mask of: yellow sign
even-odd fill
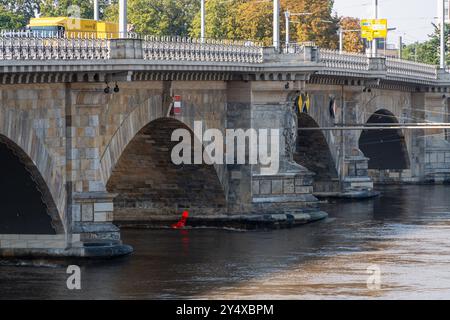
[[[361,21],[361,30],[362,38],[366,39],[370,41],[374,39],[381,38],[386,39],[387,37],[388,28],[387,23],[387,19],[365,19]]]

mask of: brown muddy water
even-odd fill
[[[186,230],[123,230],[124,243],[134,246],[136,253],[128,257],[105,261],[75,261],[60,263],[44,262],[0,263],[0,299],[241,299],[444,299],[450,299],[450,186],[381,186],[381,198],[359,202],[336,202],[322,206],[331,215],[327,220],[294,229],[244,232],[208,229]],[[66,269],[69,264],[80,264],[82,289],[77,291],[68,290]],[[379,286],[367,286],[368,268],[375,268],[380,271]]]

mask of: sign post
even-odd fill
[[[366,40],[373,43],[375,39],[386,39],[388,32],[388,26],[387,19],[365,19],[361,21],[361,37]],[[372,52],[376,52],[375,48],[372,48]]]

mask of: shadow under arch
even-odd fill
[[[48,187],[36,166],[28,155],[16,144],[5,136],[0,135],[0,234],[51,234],[62,233],[64,229],[58,213],[58,210]]]
[[[172,132],[177,129],[185,129],[191,134],[191,154],[193,159],[194,134],[190,128],[180,121],[172,118],[160,118],[152,121],[142,128],[127,145],[116,164],[106,184],[107,191],[117,195],[114,201],[114,221],[145,221],[157,217],[167,218],[179,217],[183,210],[192,210],[195,215],[212,214],[217,214],[226,207],[225,194],[216,171],[213,165],[199,164],[187,164],[175,165],[172,161],[171,156],[172,148],[180,142],[171,142]]]
[[[364,130],[361,134],[359,141],[359,148],[369,160],[369,169],[390,170],[410,169],[410,162],[407,148],[404,136],[401,129],[389,129],[387,130]],[[368,119],[367,124],[398,124],[399,122],[394,114],[388,110],[385,109],[381,109],[377,111]]]
[[[320,130],[302,130],[302,128],[319,128],[318,124],[312,117],[305,113],[300,113],[298,116],[298,133],[296,145],[296,151],[294,155],[294,160],[299,164],[305,167],[316,174],[314,177],[314,192],[328,192],[339,191],[339,182],[338,173],[327,141],[322,131]]]

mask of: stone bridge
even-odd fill
[[[441,183],[450,181],[450,152],[449,135],[444,127],[427,128],[426,123],[449,123],[450,75],[432,66],[387,58],[369,58],[363,55],[343,54],[314,47],[296,46],[283,48],[281,52],[247,43],[216,41],[202,42],[185,38],[101,39],[0,38],[0,225],[0,253],[4,256],[48,255],[71,256],[108,256],[128,253],[132,249],[121,243],[119,225],[142,223],[153,226],[168,226],[179,218],[184,209],[190,212],[192,225],[237,226],[249,228],[294,225],[325,217],[317,207],[317,196],[365,197],[373,195],[373,183]],[[204,129],[279,129],[280,169],[276,175],[263,175],[258,165],[174,165],[170,157],[172,147],[171,134],[175,129],[184,128],[193,133],[193,140],[201,140],[202,132],[194,132],[194,121],[202,121]],[[181,96],[182,114],[173,114],[173,96]],[[392,129],[369,130],[371,125],[386,125]],[[400,124],[417,126],[413,131],[395,127]],[[351,126],[352,130],[339,130],[344,126]]]

